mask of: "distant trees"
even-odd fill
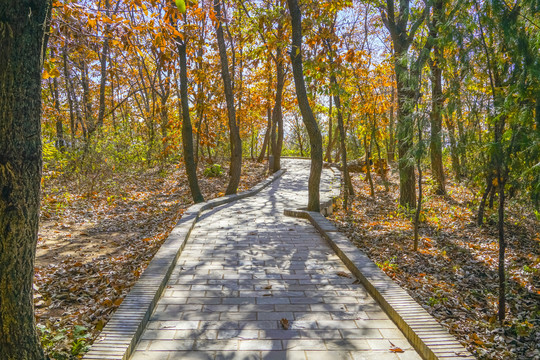
[[[178,11],[173,3],[139,0],[98,2],[86,0],[75,6],[69,2],[57,2],[51,35],[51,51],[45,60],[44,115],[44,136],[58,144],[65,144],[66,157],[96,161],[101,167],[112,159],[117,167],[143,161],[149,166],[185,159],[184,145],[190,148],[184,109],[176,112],[169,109],[183,104],[181,91],[171,91],[171,86],[183,76],[176,42],[185,34],[195,47],[186,49],[187,105],[193,133],[193,159],[197,166],[227,158],[231,160],[231,178],[226,192],[233,194],[243,156],[247,154],[262,161],[270,152],[274,157],[273,171],[279,170],[281,153],[311,155],[311,148],[301,136],[305,130],[295,127],[296,106],[305,107],[296,95],[294,66],[296,59],[287,44],[293,25],[286,13],[286,1],[273,3],[251,0],[189,2],[184,22],[179,29],[157,20]],[[435,194],[445,194],[445,163],[451,164],[456,179],[474,178],[476,182],[480,173],[485,174],[481,187],[489,187],[486,153],[482,148],[488,139],[483,129],[490,128],[489,113],[494,103],[484,65],[488,62],[481,44],[475,2],[430,1],[415,3],[405,0],[385,1],[376,6],[372,3],[324,0],[318,3],[298,2],[303,17],[302,70],[308,104],[321,133],[326,159],[330,161],[347,158],[388,158],[392,163],[396,146],[399,154],[400,204],[411,209],[416,206],[414,153],[419,130],[414,126],[416,101],[431,120],[420,129],[430,142],[431,173],[436,185]],[[535,35],[535,8],[527,2],[513,8],[507,20],[490,19],[500,30],[517,14],[516,28],[525,31],[519,37],[495,31],[494,35],[508,39],[511,45],[503,51],[522,54],[510,60],[516,67],[529,69],[520,78],[526,92],[534,92],[536,72],[532,56]],[[519,167],[527,185],[512,187],[528,191],[534,201],[539,199],[538,174],[535,166],[528,172],[523,161]],[[482,205],[496,198],[492,184],[479,210],[479,223],[483,220]],[[88,144],[93,156],[77,156],[80,143]],[[488,42],[492,64],[499,53],[495,43]],[[537,154],[531,145],[527,165],[532,167]],[[527,104],[538,102],[527,94]],[[222,78],[226,71],[229,79],[226,86]],[[532,117],[536,117],[534,108],[527,105]],[[500,6],[478,3],[481,8]],[[449,31],[447,24],[455,24],[455,30]]]

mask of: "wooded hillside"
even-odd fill
[[[0,258],[0,272],[27,270],[24,290],[31,299],[30,281],[36,240],[38,247],[34,296],[42,348],[56,359],[81,357],[188,204],[246,189],[269,173],[280,169],[282,155],[312,158],[308,210],[319,210],[318,190],[322,160],[340,167],[343,177],[340,209],[334,219],[363,249],[481,359],[540,359],[540,56],[540,1],[532,0],[457,1],[259,0],[57,0],[35,1],[40,7],[45,35],[28,40],[16,24],[26,10],[0,4],[0,183],[0,233],[0,248],[13,249],[20,234],[12,235],[9,222],[13,201],[37,196],[39,146],[26,147],[23,132],[36,135],[40,131],[14,122],[18,102],[32,98],[13,89],[25,88],[27,79],[9,74],[26,72],[10,65],[28,50],[28,65],[35,72],[43,66],[41,85],[42,186],[39,239],[34,220],[14,225],[34,235],[24,253],[29,262],[12,267],[8,250]],[[113,271],[105,301],[88,294],[100,286],[93,281],[107,271]],[[13,311],[10,306],[7,280],[0,281],[0,315]],[[25,176],[33,178],[33,192],[10,196],[14,184],[25,183]],[[105,241],[87,229],[91,223],[100,232],[112,223],[115,241]],[[17,318],[22,328],[33,327],[29,300]],[[133,205],[141,211],[128,220],[136,229],[119,226],[118,221]],[[34,170],[30,175],[16,151],[31,151]],[[93,265],[76,256],[88,236],[88,257],[98,259]],[[32,217],[38,206],[35,198],[19,215]],[[14,342],[0,331],[0,345],[13,349]],[[114,270],[114,262],[129,264],[129,274]],[[73,235],[76,245],[66,252],[62,242]],[[485,282],[470,280],[484,270],[490,274]],[[16,41],[38,43],[41,47],[18,48]],[[140,225],[155,215],[163,225]],[[458,315],[442,310],[446,307],[466,309]],[[39,118],[37,99],[29,118]],[[167,210],[155,208],[159,201],[167,201]],[[465,272],[467,260],[479,265]],[[65,271],[78,273],[68,281]],[[0,324],[11,323],[6,314]],[[127,284],[116,282],[128,276]],[[41,356],[38,350],[28,359]]]

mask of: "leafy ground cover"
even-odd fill
[[[463,185],[448,181],[447,188],[448,196],[435,196],[430,178],[425,179],[427,188],[420,228],[421,241],[419,252],[413,252],[413,223],[410,216],[398,208],[398,179],[395,174],[390,177],[390,189],[386,193],[381,179],[377,179],[375,200],[370,197],[369,184],[363,180],[363,175],[353,177],[353,183],[357,194],[348,214],[341,208],[331,217],[336,225],[388,275],[400,284],[430,313],[480,359],[540,359],[540,227],[533,211],[522,206],[515,199],[509,201],[505,227],[508,245],[506,258],[508,285],[507,293],[508,305],[506,321],[503,327],[496,320],[498,297],[498,280],[497,269],[498,249],[496,203],[494,209],[488,209],[486,225],[479,227],[474,224],[479,195]]]
[[[36,316],[43,346],[51,358],[58,359],[78,358],[84,353],[144,270],[153,256],[192,201],[183,168],[168,167],[139,171],[127,171],[114,173],[99,181],[99,187],[79,183],[73,175],[56,173],[52,168],[44,173],[42,204],[34,284]],[[226,166],[213,166],[212,174],[203,175],[205,168],[200,169],[199,183],[206,200],[222,196],[228,180]],[[267,176],[265,165],[245,160],[239,191],[247,190]]]

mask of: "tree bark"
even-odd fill
[[[259,156],[257,160],[260,164],[263,161],[266,154],[266,150],[269,145],[270,139],[270,135],[272,128],[272,118],[271,95],[273,83],[273,78],[271,68],[271,64],[270,59],[267,59],[265,69],[268,75],[266,107],[267,107],[267,129],[264,136],[262,148]]]
[[[366,179],[368,180],[370,187],[370,195],[373,199],[375,197],[374,186],[374,185],[371,173],[371,166],[372,162],[371,151],[371,140],[369,146],[367,140],[367,135],[364,135],[365,158],[366,174]]]
[[[3,360],[32,360],[45,358],[35,328],[33,300],[33,285],[35,254],[37,239],[40,202],[40,188],[42,165],[41,126],[41,74],[51,11],[51,1],[30,0],[26,1],[0,1],[0,121],[0,353]]]
[[[449,136],[450,142],[450,147],[452,167],[456,181],[460,182],[461,178],[461,169],[459,156],[456,142],[455,133],[455,126],[451,117],[451,115],[448,115],[445,121]]]
[[[95,129],[95,125],[94,121],[92,105],[90,98],[90,96],[88,70],[86,63],[82,59],[80,63],[81,71],[81,83],[83,90],[82,94],[83,98],[82,100],[84,106],[85,124],[83,125],[87,130],[85,136],[86,140],[88,140]]]
[[[225,43],[221,17],[221,5],[220,0],[214,0],[214,10],[218,20],[216,24],[216,30],[221,66],[221,73],[224,84],[224,88],[227,107],[230,136],[231,155],[230,174],[229,182],[225,194],[227,195],[236,194],[240,180],[242,161],[242,144],[236,120],[236,112],[234,102],[234,97],[228,62],[227,52],[225,47]]]
[[[430,149],[431,167],[432,173],[436,183],[435,193],[439,195],[446,195],[445,184],[445,179],[442,161],[442,143],[441,139],[442,121],[442,112],[444,104],[444,98],[442,88],[442,70],[440,66],[443,60],[442,49],[435,43],[433,50],[434,59],[430,65],[432,73],[432,107],[430,115],[431,134],[430,141]],[[443,19],[441,18],[444,14],[442,1],[435,1],[433,5],[433,11],[434,15],[431,24],[430,35],[434,40],[438,35],[438,29]]]
[[[504,194],[505,181],[502,179],[500,166],[498,172],[498,178],[499,184],[498,188],[499,196],[498,219],[499,254],[498,261],[499,294],[498,318],[501,323],[504,322],[506,310],[506,286],[505,263],[505,257],[506,243],[504,233],[505,192]]]
[[[267,111],[267,117],[268,121],[267,128],[264,138],[262,148],[259,156],[257,160],[260,164],[263,161],[265,156],[267,147],[269,142],[270,134],[270,133],[272,129],[272,114],[271,116],[272,111],[270,107],[271,106],[268,106]]]
[[[331,155],[333,143],[332,134],[333,129],[332,118],[332,96],[329,96],[329,101],[328,122],[328,142],[325,154],[325,161],[330,162],[332,162],[332,157]]]
[[[184,159],[188,181],[192,196],[195,203],[203,202],[204,200],[199,187],[197,176],[197,170],[194,157],[192,126],[189,112],[188,91],[187,61],[186,44],[185,42],[182,43],[178,42],[177,47],[179,55],[180,71],[180,89],[181,97],[182,119],[182,139]]]
[[[75,117],[73,99],[72,95],[73,91],[71,88],[70,74],[67,63],[67,53],[65,45],[62,50],[63,61],[63,65],[64,69],[63,68],[64,75],[66,94],[68,102],[70,115],[70,120],[71,146],[73,149],[74,145],[76,131],[75,130]]]
[[[346,191],[348,195],[354,196],[354,188],[353,188],[347,164],[347,159],[346,136],[344,126],[343,116],[342,112],[340,95],[339,97],[338,92],[338,87],[337,80],[334,74],[331,74],[330,81],[333,87],[334,94],[333,96],[337,111],[338,126],[340,137],[341,159],[344,175]],[[348,206],[347,202],[348,200],[348,196],[345,202],[345,210]]]
[[[389,124],[388,131],[389,133],[387,143],[387,157],[388,163],[393,163],[395,160],[395,132],[394,128],[395,126],[395,120],[394,115],[395,111],[394,107],[395,99],[395,90],[392,86],[391,93],[391,103],[389,111]]]
[[[423,153],[419,153],[416,160],[416,164],[418,172],[418,202],[416,208],[414,220],[414,235],[413,250],[416,251],[418,250],[419,240],[419,228],[420,216],[422,204],[422,175],[423,177],[421,163]],[[422,142],[422,129],[420,119],[418,121],[418,134],[419,138],[418,141],[420,145]]]
[[[430,115],[431,134],[430,139],[430,148],[431,168],[436,184],[435,194],[444,195],[446,194],[445,185],[445,178],[442,160],[442,142],[441,138],[442,124],[442,116],[441,116],[444,100],[442,90],[442,70],[439,66],[440,57],[443,57],[437,46],[434,47],[435,55],[435,61],[432,65],[432,109]]]
[[[287,0],[290,13],[292,25],[292,41],[291,56],[294,79],[297,97],[302,117],[310,139],[311,151],[311,164],[310,175],[308,183],[308,211],[320,211],[319,188],[323,162],[322,137],[316,121],[309,103],[304,79],[302,59],[302,33],[301,12],[297,0]]]
[[[413,146],[414,128],[412,115],[416,92],[419,87],[419,75],[431,49],[431,44],[429,36],[415,61],[408,61],[408,51],[413,41],[416,32],[429,14],[429,4],[427,3],[421,15],[414,20],[407,30],[410,14],[410,0],[399,0],[399,12],[395,11],[395,0],[386,0],[386,11],[381,11],[382,19],[390,33],[394,50],[394,66],[396,78],[396,85],[398,102],[397,113],[397,124],[396,128],[398,144],[400,189],[400,205],[412,209],[416,207],[415,170],[414,159],[410,152]]]
[[[282,96],[285,83],[284,60],[281,47],[278,46],[276,53],[276,68],[277,80],[275,104],[272,113],[273,129],[277,127],[277,137],[276,142],[272,138],[273,148],[272,146],[274,160],[273,161],[273,172],[276,172],[281,169],[280,159],[281,155],[283,139],[283,126],[282,103]],[[282,32],[278,27],[278,35]],[[275,131],[272,131],[272,136],[275,136]]]
[[[65,150],[65,143],[63,127],[61,112],[60,105],[59,93],[58,88],[58,81],[56,77],[52,78],[52,82],[50,78],[49,81],[50,89],[52,97],[53,97],[54,107],[56,111],[56,120],[55,124],[56,132],[56,137],[55,146],[59,151],[64,152]]]
[[[409,103],[413,101],[414,97],[414,91],[409,88],[407,82],[402,79],[408,76],[406,68],[399,63],[399,60],[396,59],[396,73],[397,79],[398,114],[397,125],[398,153],[399,159],[398,163],[400,187],[400,205],[414,210],[416,203],[415,174],[414,167],[414,163],[411,156],[410,151],[413,146],[413,128],[412,111]]]
[[[105,113],[105,91],[107,83],[107,62],[109,55],[110,42],[108,35],[110,31],[110,25],[107,23],[104,28],[104,33],[105,38],[103,42],[103,49],[100,55],[100,73],[101,77],[100,84],[99,103],[98,116],[96,124],[91,128],[89,128],[89,136],[91,136],[95,130],[100,129],[103,125]],[[110,0],[105,0],[106,16],[109,17],[110,15]]]

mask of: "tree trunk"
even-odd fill
[[[280,159],[281,155],[283,139],[283,126],[282,103],[282,96],[285,83],[284,61],[281,47],[278,46],[276,53],[276,67],[277,81],[275,105],[273,109],[272,116],[273,128],[277,128],[277,138],[273,147],[273,173],[281,169]],[[282,34],[282,30],[278,27],[278,34]],[[274,136],[275,132],[273,130],[272,135]]]
[[[58,86],[58,81],[56,77],[52,78],[54,79],[49,79],[49,83],[52,96],[53,97],[54,107],[56,111],[56,121],[55,125],[56,129],[56,136],[55,147],[62,152],[66,151],[65,150],[65,143],[61,113]]]
[[[85,62],[81,60],[80,64],[81,68],[81,82],[83,90],[83,100],[85,120],[85,125],[82,126],[87,128],[85,139],[88,140],[95,129],[95,124],[94,122],[92,104],[90,98],[89,81],[88,74],[88,70],[87,66]]]
[[[199,187],[197,176],[197,170],[194,158],[192,127],[189,111],[188,92],[187,59],[185,38],[183,43],[177,42],[177,47],[179,55],[180,71],[180,86],[182,115],[182,139],[184,159],[188,181],[192,196],[195,203],[203,202],[204,200]]]
[[[259,156],[257,160],[260,164],[263,161],[265,156],[267,147],[269,142],[270,134],[270,133],[272,129],[272,118],[270,106],[268,106],[267,111],[267,117],[268,121],[267,128],[263,142],[262,148]]]
[[[0,352],[3,360],[32,360],[45,358],[35,328],[33,300],[33,285],[35,254],[37,240],[40,202],[40,188],[42,165],[41,126],[41,77],[42,63],[46,49],[46,33],[48,33],[51,1],[27,0],[29,1],[0,1],[0,77],[0,342]]]
[[[426,6],[419,17],[413,22],[407,32],[410,10],[410,0],[403,0],[399,1],[399,11],[396,12],[393,0],[387,0],[385,9],[381,10],[382,20],[390,33],[394,50],[394,66],[395,72],[398,104],[396,133],[397,137],[399,161],[398,165],[400,182],[400,205],[412,209],[416,206],[415,172],[414,158],[410,152],[413,146],[414,128],[412,115],[415,101],[415,96],[420,85],[419,77],[424,64],[428,57],[432,43],[429,36],[424,45],[415,61],[409,60],[408,50],[413,42],[415,33],[428,16],[430,3],[426,1]]]
[[[332,156],[332,152],[335,145],[336,141],[339,137],[339,128],[336,126],[334,130],[334,133],[332,137],[332,141],[330,146],[329,161],[332,162],[339,162],[340,156],[340,149],[339,146],[335,157],[333,161]]]
[[[333,96],[337,111],[338,126],[340,137],[341,160],[343,169],[346,191],[349,195],[354,196],[354,191],[348,169],[347,162],[346,133],[345,132],[343,118],[341,104],[341,100],[338,94],[339,91],[338,88],[337,80],[334,74],[331,74],[330,81],[334,89],[334,94]],[[345,209],[347,209],[347,204],[348,196],[345,202]]]
[[[459,157],[459,170],[460,172],[459,177],[462,178],[466,172],[467,167],[468,167],[466,150],[467,146],[467,137],[463,125],[464,121],[463,120],[462,104],[461,100],[458,95],[456,114],[457,118],[456,122],[458,126],[458,132],[459,138],[457,144],[457,153]],[[480,134],[481,137],[481,131]]]
[[[230,173],[230,178],[228,186],[225,193],[227,195],[236,194],[240,180],[242,163],[242,144],[236,120],[236,114],[234,102],[234,97],[231,78],[229,72],[229,68],[222,24],[221,5],[220,0],[214,0],[214,10],[218,20],[216,24],[216,31],[220,58],[221,66],[221,73],[224,84],[224,88],[227,107],[230,135],[231,156]]]
[[[416,199],[415,178],[414,163],[411,159],[410,151],[413,145],[413,125],[411,104],[414,100],[414,90],[408,89],[408,85],[403,77],[408,77],[406,68],[396,58],[397,93],[399,106],[398,107],[397,132],[399,161],[398,163],[400,186],[400,205],[412,209],[416,207]]]
[[[395,124],[394,112],[395,112],[394,106],[395,100],[395,90],[392,86],[391,93],[391,103],[389,111],[389,126],[388,130],[389,134],[388,136],[387,155],[388,163],[393,163],[395,160],[395,132],[394,128]]]
[[[504,191],[505,181],[502,179],[500,167],[498,168],[498,178],[499,184],[498,188],[499,194],[498,223],[499,251],[498,266],[499,288],[499,297],[498,318],[501,323],[504,321],[506,309],[506,286],[505,263],[505,254],[506,244],[504,234],[504,217],[505,195]]]
[[[436,54],[435,59],[435,63],[431,66],[432,70],[432,109],[430,115],[431,134],[430,141],[431,168],[436,184],[435,193],[439,195],[445,195],[445,179],[442,161],[442,143],[441,139],[442,121],[441,113],[442,111],[444,100],[442,92],[442,70],[437,63],[442,55],[436,45],[433,50]]]
[[[419,227],[420,217],[422,202],[422,169],[421,165],[422,153],[417,156],[416,162],[418,173],[418,201],[415,214],[414,221],[414,241],[413,250],[416,251],[418,250],[419,238]],[[420,122],[420,118],[418,121],[418,134],[419,138],[418,141],[420,145],[422,142],[422,130]]]
[[[455,130],[455,126],[449,114],[445,121],[449,136],[450,142],[450,147],[452,167],[456,181],[460,182],[461,178],[461,169],[460,162],[457,145],[456,146]]]
[[[331,155],[333,143],[332,134],[333,129],[332,118],[332,96],[329,96],[329,101],[328,122],[328,142],[326,151],[325,156],[325,161],[330,162],[332,162],[332,157]]]
[[[108,35],[110,31],[110,26],[107,22],[104,29],[105,38],[103,42],[103,48],[102,52],[100,56],[100,73],[101,77],[100,84],[99,103],[98,116],[96,124],[90,129],[92,130],[88,132],[91,137],[95,130],[99,129],[103,126],[105,111],[105,91],[107,83],[107,62],[109,55],[109,51],[110,43]],[[109,17],[110,13],[110,0],[105,0],[106,16]]]
[[[439,195],[446,195],[445,184],[445,179],[442,161],[442,143],[441,139],[442,121],[441,116],[444,104],[444,98],[442,88],[442,70],[440,66],[443,60],[443,56],[442,51],[436,43],[433,47],[434,58],[431,64],[432,78],[432,107],[430,115],[431,135],[430,140],[431,170],[436,183],[435,193]],[[444,15],[443,10],[443,1],[435,1],[433,5],[433,11],[434,15],[431,24],[430,35],[433,39],[437,38],[439,28]]]
[[[292,25],[292,41],[291,56],[294,79],[297,97],[302,117],[310,139],[311,151],[311,168],[308,186],[308,211],[320,211],[319,188],[323,162],[322,137],[316,121],[309,103],[304,79],[302,59],[302,33],[301,12],[297,0],[287,0],[290,13]]]
[[[366,173],[366,179],[368,180],[370,187],[370,195],[373,199],[375,197],[373,180],[371,174],[371,166],[372,162],[371,153],[371,141],[368,147],[367,137],[368,136],[364,135],[365,158],[365,159]]]

